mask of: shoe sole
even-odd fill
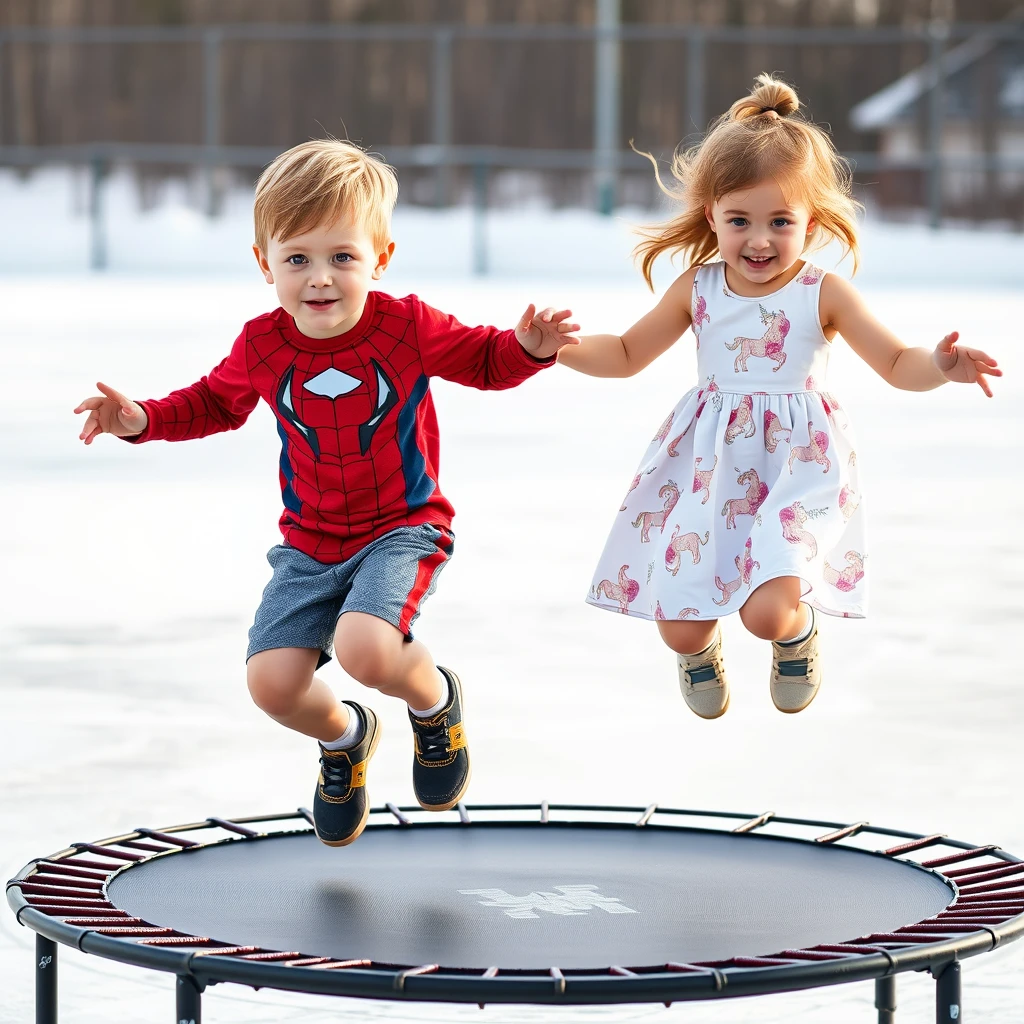
[[[820,684],[815,690],[810,699],[803,705],[797,708],[785,708],[781,707],[777,704],[773,694],[772,697],[772,701],[777,710],[785,714],[797,714],[809,707],[816,697],[820,688]]]
[[[322,844],[335,848],[349,845],[359,838],[366,826],[370,810],[370,803],[368,799],[362,817],[355,831],[346,839],[339,841],[330,841],[325,839],[317,832],[314,823],[314,831],[318,839]],[[365,760],[369,761],[375,752],[379,743],[381,731],[378,720],[378,725]]]
[[[704,720],[715,720],[723,716],[729,708],[731,700],[731,693],[730,693],[723,708],[717,713],[713,715],[703,715],[696,711],[687,703],[687,707],[698,717]]]

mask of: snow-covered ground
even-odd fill
[[[595,381],[558,368],[511,392],[486,394],[435,383],[443,440],[443,486],[457,507],[458,552],[420,621],[419,636],[466,681],[475,766],[470,801],[571,801],[694,806],[858,820],[994,843],[1024,854],[1020,788],[1024,707],[1017,631],[1024,623],[1021,465],[1024,387],[1020,237],[868,228],[863,286],[879,316],[910,342],[930,345],[952,328],[998,356],[1007,373],[990,402],[976,388],[948,387],[922,396],[891,391],[838,344],[830,378],[856,423],[871,497],[872,609],[867,621],[825,621],[826,686],[808,712],[791,718],[774,712],[766,690],[770,651],[728,619],[725,639],[736,692],[728,715],[713,724],[697,720],[680,701],[672,659],[644,623],[602,613],[582,604],[594,561],[644,445],[695,372],[689,339],[632,381]],[[7,878],[31,857],[137,826],[283,810],[309,802],[316,768],[309,742],[274,725],[247,699],[243,668],[246,632],[268,570],[263,553],[276,539],[278,443],[270,413],[260,408],[243,430],[192,444],[131,447],[106,439],[82,448],[71,409],[101,378],[141,398],[196,380],[223,356],[243,321],[273,305],[272,291],[248,267],[245,197],[224,221],[211,223],[178,207],[111,219],[111,274],[82,274],[85,234],[55,176],[24,188],[0,185],[4,244],[0,250],[0,341],[6,400],[0,408],[0,515],[5,543],[0,600],[0,870]],[[491,278],[469,277],[469,216],[402,213],[396,220],[399,256],[383,285],[396,294],[412,290],[468,322],[514,323],[527,302],[568,304],[587,330],[622,330],[652,301],[628,263],[628,226],[583,214],[495,216],[488,224]],[[208,1022],[467,1021],[863,1022],[873,1020],[871,984],[715,1004],[564,1009],[366,1003],[221,986],[207,991],[203,1011]],[[167,1022],[173,1012],[172,980],[61,948],[62,1018],[79,1024]],[[965,1014],[989,1024],[1017,1024],[1024,1016],[1023,943],[964,963]],[[0,907],[0,1022],[31,1020],[33,936]],[[402,708],[377,699],[386,732],[369,777],[373,801],[411,802],[409,738]],[[932,982],[916,974],[899,979],[900,1024],[934,1020]],[[344,694],[354,687],[332,663],[324,675]]]

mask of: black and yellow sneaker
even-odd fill
[[[350,701],[344,701],[352,713],[360,717],[363,724],[363,733],[359,742],[353,747],[341,750],[327,750],[321,747],[321,769],[312,809],[316,836],[326,845],[337,847],[345,846],[355,841],[364,829],[369,813],[369,803],[365,787],[367,766],[378,745],[380,729],[377,717],[372,710]]]
[[[439,712],[427,720],[409,714],[414,736],[413,785],[418,802],[425,810],[446,810],[455,806],[465,793],[470,780],[470,762],[463,719],[461,684],[455,673],[439,665],[438,667],[449,686],[449,703]]]

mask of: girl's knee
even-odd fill
[[[688,654],[697,653],[705,649],[712,643],[717,627],[717,620],[706,620],[689,622],[684,620],[669,621],[661,620],[657,622],[662,641],[675,653]]]

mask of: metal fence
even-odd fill
[[[357,102],[359,63],[375,47],[399,47],[422,72],[422,87],[386,101],[389,110],[403,103],[413,108],[416,138],[392,144],[370,116],[351,136],[364,138],[392,164],[431,181],[431,201],[437,205],[450,203],[455,178],[468,185],[477,211],[486,210],[492,176],[506,170],[567,174],[589,182],[589,200],[605,214],[613,209],[629,176],[650,183],[650,166],[627,146],[629,138],[665,157],[681,136],[695,141],[711,119],[750,84],[751,70],[775,69],[793,81],[790,69],[812,55],[823,69],[862,66],[861,96],[901,69],[898,61],[881,66],[881,54],[908,53],[918,59],[917,148],[900,154],[885,153],[871,135],[851,133],[847,125],[849,107],[832,111],[837,139],[861,180],[895,174],[914,175],[932,226],[941,225],[945,182],[951,173],[1024,178],[1024,148],[1000,146],[999,127],[978,151],[952,152],[943,143],[947,106],[946,84],[957,69],[951,58],[969,40],[1016,47],[1024,54],[1024,29],[1019,23],[935,24],[919,28],[774,28],[619,23],[618,0],[596,0],[596,25],[340,24],[253,24],[88,28],[11,28],[0,30],[0,165],[31,167],[56,163],[90,167],[94,267],[104,264],[102,182],[114,163],[153,168],[203,168],[209,213],[217,210],[217,168],[257,169],[310,132],[292,127],[296,138],[281,138],[281,129],[269,129],[264,137],[240,142],[234,126],[248,116],[259,136],[261,119],[239,71],[257,47],[327,47],[356,70],[352,94],[340,105]],[[177,101],[177,89],[195,91],[170,138],[52,138],[26,129],[38,64],[75,61],[87,50],[101,53],[108,71],[118,53],[155,46],[181,50],[183,64],[172,93],[157,90],[147,99],[152,108]],[[571,112],[552,86],[545,104],[542,58],[535,50],[571,52],[573,64],[560,81],[586,70],[590,95],[581,99],[577,88]],[[531,110],[496,75],[479,75],[479,66],[495,63],[515,47],[521,62],[504,79],[523,82],[522,95],[533,97]],[[564,124],[572,146],[524,144],[541,124],[548,138]],[[69,80],[49,101],[76,112],[75,85]],[[641,129],[657,121],[661,126],[646,146]],[[490,89],[491,119],[477,101]],[[476,67],[476,79],[466,80],[466,67]],[[325,90],[326,107],[340,100]],[[465,121],[479,137],[466,139]],[[126,134],[145,136],[145,125]]]

